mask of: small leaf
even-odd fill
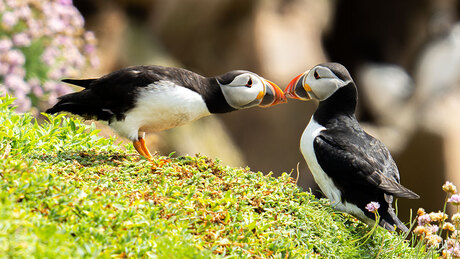
[[[70,126],[72,131],[75,132],[76,130],[76,126],[74,121],[72,120],[70,120]]]

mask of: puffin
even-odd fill
[[[132,141],[134,147],[140,155],[152,162],[152,156],[145,143],[145,133],[158,132],[180,126],[211,114],[226,113],[256,106],[267,107],[286,102],[283,91],[275,84],[252,72],[243,70],[236,70],[214,77],[206,77],[182,68],[157,66],[156,64],[123,68],[98,78],[86,79],[62,79],[63,82],[82,87],[81,91],[60,96],[57,103],[45,112],[51,114],[62,112],[69,112],[80,116],[86,119],[93,119],[106,122],[117,134]]]
[[[338,63],[324,63],[318,65],[294,78],[285,89],[286,97],[307,101],[313,99],[318,100],[319,104],[302,135],[300,143],[300,149],[315,180],[324,195],[330,200],[333,207],[338,210],[352,215],[370,226],[375,225],[375,215],[365,207],[372,202],[378,202],[380,206],[377,211],[380,217],[379,225],[386,229],[393,231],[397,228],[407,233],[408,229],[398,218],[392,205],[394,197],[399,198],[418,199],[419,195],[400,184],[400,175],[396,164],[389,151],[382,142],[368,134],[362,129],[355,116],[358,95],[356,86],[350,74],[344,66]]]

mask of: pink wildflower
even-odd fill
[[[431,225],[427,227],[427,229],[430,233],[434,234],[435,233],[439,230],[439,227],[436,225]]]
[[[72,5],[73,4],[72,0],[59,0],[59,3],[62,5]]]
[[[2,16],[2,23],[6,28],[10,29],[16,25],[18,21],[18,16],[13,12],[4,12]]]
[[[10,39],[6,38],[2,38],[1,40],[0,38],[0,52],[5,52],[11,49],[13,45],[12,41]]]
[[[66,26],[64,22],[58,17],[53,17],[49,19],[48,20],[47,24],[49,31],[50,29],[50,33],[57,33],[62,32],[65,28]]]
[[[24,111],[31,107],[31,99],[34,106],[40,107],[42,103],[47,102],[55,103],[57,96],[70,92],[70,87],[60,84],[56,81],[64,77],[78,77],[81,70],[88,65],[94,66],[98,64],[95,48],[97,41],[94,33],[85,31],[83,18],[71,0],[34,1],[12,0],[0,0],[0,28],[4,30],[7,36],[0,37],[0,89],[13,95],[18,99],[14,102],[19,106],[17,111]],[[37,73],[35,66],[24,66],[25,62],[37,57],[34,55],[29,55],[30,51],[25,51],[32,44],[41,44],[44,50],[39,58],[42,64],[48,67],[48,74]],[[36,78],[25,79],[26,74],[40,76]]]
[[[423,215],[418,217],[418,224],[419,226],[423,226],[431,222],[431,216],[430,218],[429,214],[425,214]]]
[[[16,46],[20,47],[29,46],[31,44],[31,40],[29,36],[26,33],[22,32],[21,33],[15,34],[13,37],[13,41]]]
[[[8,65],[6,62],[0,62],[0,75],[7,75],[10,69],[9,63]]]
[[[31,106],[31,102],[30,98],[29,98],[25,96],[19,96],[15,93],[16,100],[14,102],[17,106],[17,107],[16,111],[21,112],[25,112],[29,110],[30,110]]]
[[[15,49],[12,49],[6,53],[6,61],[12,65],[23,65],[25,62],[25,58],[24,54],[20,51]]]
[[[377,202],[371,202],[367,204],[365,208],[370,212],[376,213],[375,212],[380,208],[380,204]]]
[[[86,44],[84,47],[84,51],[86,54],[90,54],[94,52],[96,48],[94,45],[90,44]]]
[[[428,246],[431,247],[437,248],[442,241],[442,238],[440,236],[433,234],[431,235],[427,235],[425,238],[426,241]]]
[[[30,90],[29,85],[22,79],[24,78],[15,74],[10,74],[6,76],[5,77],[4,82],[6,86],[15,91],[15,95],[18,91],[18,93],[24,93],[24,95],[28,93]]]
[[[448,200],[448,202],[452,203],[452,204],[457,206],[460,205],[460,194],[453,194]]]
[[[18,8],[16,12],[18,17],[21,18],[25,19],[31,16],[32,15],[31,8],[30,10],[29,6],[23,6],[19,8]]]

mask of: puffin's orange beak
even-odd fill
[[[259,105],[259,106],[264,107],[269,107],[278,104],[287,102],[287,100],[283,92],[277,85],[270,81],[265,79],[263,79],[263,80],[265,87],[265,95],[263,95],[262,100]]]
[[[310,86],[304,82],[309,72],[310,71],[306,71],[306,72],[301,74],[297,76],[293,79],[291,81],[286,88],[284,92],[286,97],[296,99],[307,101],[311,99],[311,97],[308,92],[311,92],[312,90]]]

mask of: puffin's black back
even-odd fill
[[[366,205],[372,201],[378,202],[381,206],[379,211],[381,218],[380,224],[390,230],[394,224],[403,230],[407,230],[396,216],[392,207],[393,196],[413,199],[419,196],[399,184],[399,173],[397,167],[388,150],[381,142],[364,132],[355,122],[354,118],[343,116],[334,122],[330,121],[329,127],[327,131],[322,131],[316,138],[314,142],[314,148],[318,162],[323,169],[333,180],[335,185],[341,192],[342,197],[342,202],[349,202],[358,206],[371,220],[375,216],[365,209]]]
[[[207,78],[187,70],[180,68],[176,68],[157,66],[135,66],[119,70],[106,75],[98,79],[68,80],[63,81],[84,87],[85,89],[81,91],[59,97],[59,102],[54,106],[45,112],[50,113],[56,113],[62,111],[67,111],[88,118],[93,118],[100,120],[110,121],[114,119],[120,120],[124,118],[124,114],[136,105],[136,99],[138,94],[141,89],[162,80],[167,81],[194,91],[200,94],[203,98],[210,112],[215,113],[232,111],[234,109],[227,104],[219,86],[215,78]]]

